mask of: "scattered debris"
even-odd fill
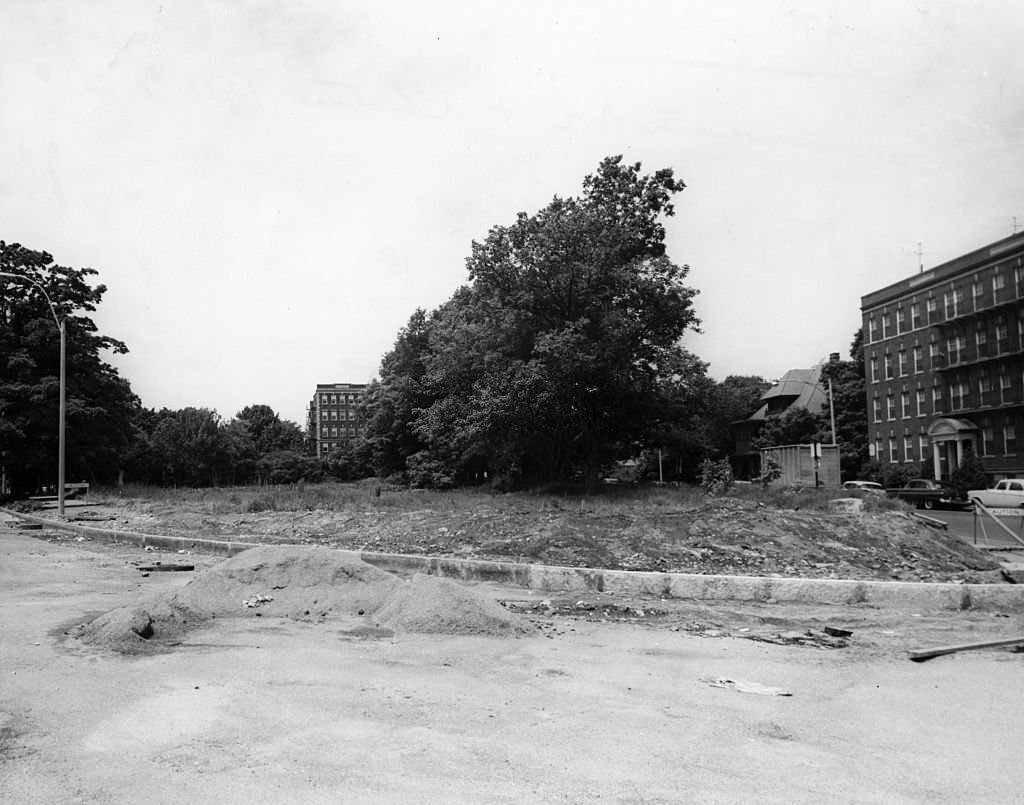
[[[961,652],[991,648],[1013,646],[1024,644],[1024,636],[1020,637],[947,646],[930,649],[915,650],[909,652],[909,660],[917,662],[922,662],[938,656]]]
[[[265,603],[269,603],[273,601],[273,597],[260,594],[258,594],[242,602],[243,606],[249,608],[255,608]]]
[[[738,692],[769,696],[774,696],[789,697],[793,695],[791,691],[782,688],[767,686],[759,683],[740,680],[734,680],[726,678],[718,678],[706,680],[709,685],[714,687],[734,690]]]
[[[853,633],[852,630],[839,628],[830,626],[825,626],[823,630],[828,636],[846,638],[851,637]]]
[[[737,636],[747,639],[782,645],[797,645],[831,649],[847,648],[848,644],[846,637],[853,632],[849,632],[846,636],[831,636],[827,628],[822,632],[815,632],[814,630],[777,632],[767,634],[759,633],[742,634]]]
[[[139,566],[138,569],[143,572],[175,572],[194,571],[196,565],[192,564],[164,564],[160,562],[156,562],[155,564]]]

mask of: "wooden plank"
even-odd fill
[[[918,662],[924,661],[935,657],[959,652],[1024,644],[1024,636],[1021,637],[973,643],[961,644],[913,651],[909,652],[909,659]]]

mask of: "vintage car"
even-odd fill
[[[985,489],[969,490],[967,494],[969,499],[973,502],[979,502],[986,507],[995,508],[1017,508],[1024,507],[1024,479],[1005,479],[997,482],[993,488]]]
[[[876,482],[860,480],[853,480],[842,483],[842,489],[853,492],[858,491],[868,493],[885,494],[885,490],[883,486]]]
[[[948,485],[931,479],[914,479],[907,482],[905,486],[900,488],[887,489],[886,494],[890,497],[898,498],[919,508],[930,510],[936,508],[951,508],[958,509],[967,508],[972,505],[969,498],[958,492]]]

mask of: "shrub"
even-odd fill
[[[974,451],[967,451],[964,456],[962,463],[951,473],[950,482],[954,489],[963,494],[972,489],[985,489],[990,483],[989,477],[982,459]]]
[[[700,466],[700,487],[704,493],[712,496],[726,493],[731,489],[734,483],[734,477],[731,465],[727,458],[714,462],[709,459],[705,459]]]

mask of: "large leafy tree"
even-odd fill
[[[415,316],[383,363],[379,397],[385,413],[371,418],[368,437],[379,441],[382,468],[396,468],[400,458],[415,481],[456,484],[495,475],[523,484],[582,476],[592,486],[607,463],[651,443],[705,367],[678,345],[684,332],[699,325],[691,303],[696,291],[683,284],[689,268],[676,265],[665,254],[663,217],[673,215],[672,196],[684,187],[669,168],[642,175],[640,164],[625,164],[620,157],[610,157],[585,179],[580,197],[555,199],[535,215],[520,213],[511,225],[493,227],[483,241],[474,243],[467,261],[470,282],[434,313]]]
[[[131,422],[140,405],[129,385],[103,357],[108,353],[125,353],[128,349],[121,341],[99,334],[91,316],[107,291],[105,285],[92,283],[97,272],[90,268],[72,268],[55,264],[51,254],[0,241],[0,272],[18,277],[0,276],[0,462],[4,467],[15,496],[55,482],[57,473],[59,393],[59,331],[53,315],[66,322],[67,410],[67,479],[83,478],[94,482],[114,480],[133,434]]]

